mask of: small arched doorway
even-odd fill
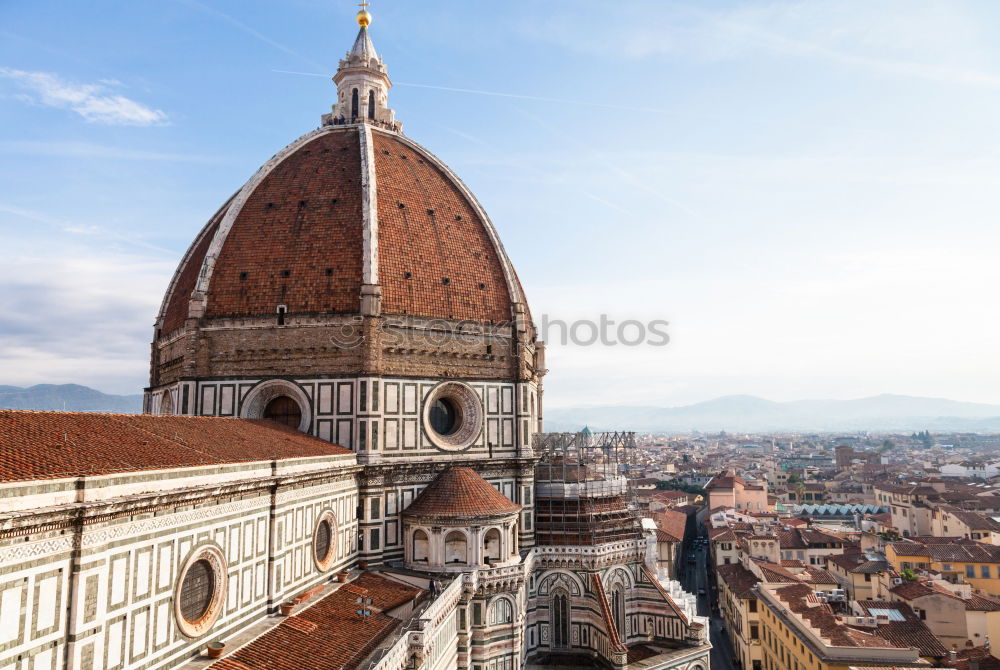
[[[296,401],[287,396],[278,396],[270,401],[265,407],[263,414],[263,418],[297,429],[299,429],[302,419],[302,412],[300,407]]]

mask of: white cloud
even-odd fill
[[[162,111],[155,109],[109,90],[121,84],[113,80],[103,80],[95,84],[84,84],[65,81],[55,74],[46,72],[32,72],[2,67],[0,71],[0,76],[13,81],[25,91],[19,98],[32,104],[73,111],[89,122],[111,125],[149,126],[165,123],[168,116]]]
[[[915,4],[904,0],[881,3],[821,3],[788,1],[751,3],[735,6],[687,6],[648,0],[630,5],[630,11],[608,14],[605,6],[593,4],[572,13],[554,8],[546,18],[524,23],[521,31],[530,37],[571,50],[636,60],[683,56],[708,61],[734,61],[762,55],[811,58],[888,75],[991,88],[1000,87],[1000,79],[988,57],[989,35],[980,23],[958,3]],[[594,39],[579,39],[580,34],[593,34],[596,24],[601,26]]]
[[[148,344],[161,295],[175,263],[164,256],[110,249],[101,237],[86,235],[49,240],[42,255],[34,235],[14,240],[0,272],[0,383],[18,385],[42,383],[83,383],[113,392],[136,393],[143,386],[148,368]]]

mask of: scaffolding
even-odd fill
[[[535,469],[535,538],[538,545],[587,546],[641,538],[642,531],[634,483],[637,453],[634,432],[591,433],[586,431],[578,433],[548,433],[535,435],[534,449],[540,460]]]

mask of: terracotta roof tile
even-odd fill
[[[451,467],[439,474],[436,479],[423,490],[403,513],[408,515],[455,518],[505,515],[514,514],[520,510],[521,506],[514,503],[486,481],[472,469],[464,467]]]
[[[671,541],[678,542],[683,541],[685,533],[687,519],[687,515],[673,510],[664,510],[666,511],[654,513],[652,517],[657,526],[658,530],[667,534]]]
[[[213,670],[316,670],[331,668],[356,668],[400,624],[400,620],[384,613],[408,601],[422,599],[428,592],[373,573],[363,573],[359,578],[328,595],[236,651],[210,666]],[[372,599],[371,616],[361,617],[357,615],[359,593]]]
[[[739,563],[721,565],[716,567],[716,573],[728,586],[733,593],[738,597],[744,599],[756,598],[754,591],[754,586],[762,581]]]
[[[373,139],[378,196],[380,281],[383,289],[382,306],[386,313],[509,323],[512,317],[511,300],[501,260],[483,221],[452,180],[421,155],[392,135],[374,131]]]
[[[320,135],[289,155],[270,172],[249,196],[232,226],[218,257],[208,289],[207,316],[274,315],[277,304],[286,304],[289,313],[353,312],[360,310],[360,292],[363,256],[360,143],[356,128],[346,128]],[[332,268],[332,274],[327,277],[326,268]]]
[[[223,418],[0,410],[0,481],[12,481],[100,475],[113,473],[306,457],[347,455],[351,451],[270,421]]]
[[[879,623],[875,629],[877,635],[901,647],[919,647],[921,656],[939,658],[947,656],[947,650],[907,604],[899,602],[871,600],[861,600],[856,603],[862,608],[867,616],[876,616],[870,611],[874,609],[889,610],[897,610],[905,620],[901,621],[890,620],[886,623]]]

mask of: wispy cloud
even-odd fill
[[[632,112],[645,112],[666,114],[671,113],[670,109],[606,104],[598,102],[539,96],[508,92],[442,86],[436,85],[397,81],[392,85],[397,86],[426,89],[491,97],[495,97],[544,102],[601,108]],[[272,72],[305,76],[320,77],[328,79],[333,75],[328,74],[272,69]]]
[[[195,154],[183,154],[116,147],[80,141],[0,141],[0,155],[16,155],[45,156],[63,158],[100,159],[190,163],[216,163],[223,162],[220,158]]]
[[[98,225],[62,220],[44,213],[15,206],[0,203],[0,227],[14,222],[8,221],[8,217],[44,224],[58,229],[62,232],[78,236],[99,237],[109,241],[120,242],[131,246],[156,252],[168,258],[174,255],[173,251],[149,243],[137,235],[123,234]]]
[[[196,0],[176,0],[180,3],[226,22],[255,39],[276,49],[301,60],[318,69],[324,69],[324,66],[283,44],[267,36],[245,23],[230,15]]]
[[[16,97],[28,103],[72,111],[90,122],[112,125],[148,126],[166,123],[167,115],[162,111],[153,109],[141,103],[114,92],[112,89],[120,86],[120,82],[105,80],[92,84],[69,82],[52,73],[26,71],[2,67],[0,71],[0,77],[10,80],[23,91]]]

